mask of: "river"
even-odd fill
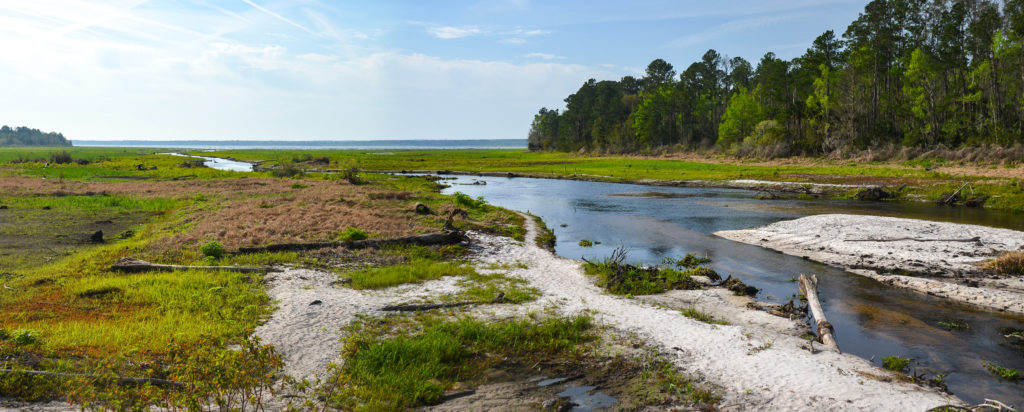
[[[734,275],[762,290],[757,299],[781,302],[798,293],[794,277],[801,273],[818,274],[822,302],[841,349],[880,364],[883,356],[896,355],[913,359],[913,371],[929,375],[944,374],[949,389],[964,400],[979,404],[987,398],[1024,406],[1024,386],[1018,383],[1002,382],[984,368],[984,360],[1024,371],[1024,347],[1005,341],[1003,328],[1024,328],[1024,318],[973,308],[914,292],[893,288],[843,270],[756,246],[737,243],[711,235],[715,231],[747,228],[820,213],[868,214],[967,223],[1024,230],[1024,219],[1018,214],[978,209],[940,207],[929,204],[822,200],[758,200],[754,191],[727,189],[681,188],[549,179],[454,176],[444,193],[462,192],[474,197],[482,196],[491,204],[539,215],[556,234],[556,253],[570,258],[602,259],[620,244],[629,248],[628,261],[650,264],[660,263],[664,257],[680,257],[690,252],[713,259],[712,267],[723,276]],[[966,322],[970,329],[950,331],[937,322],[954,320]],[[577,244],[582,238],[601,243],[584,248]],[[471,185],[475,180],[486,184]]]
[[[685,188],[549,179],[458,176],[446,176],[450,185],[443,193],[463,192],[473,197],[483,196],[490,204],[539,215],[556,234],[556,254],[572,258],[603,259],[619,244],[629,248],[628,261],[656,265],[665,257],[680,257],[690,252],[713,259],[711,266],[724,277],[731,274],[762,290],[756,299],[781,303],[798,293],[794,278],[801,273],[818,274],[820,298],[841,349],[881,365],[882,357],[894,355],[913,359],[911,373],[943,374],[949,389],[963,400],[976,404],[992,399],[1019,406],[1024,405],[1024,384],[1001,381],[985,369],[984,361],[1024,371],[1024,346],[1011,344],[1003,336],[1005,328],[1024,329],[1024,318],[962,305],[915,292],[893,288],[870,279],[812,261],[716,237],[712,232],[753,227],[815,214],[830,213],[867,214],[955,222],[1024,230],[1024,215],[983,209],[941,207],[925,203],[824,200],[758,200],[754,191],[733,189]],[[224,170],[252,171],[252,164],[204,156],[208,167]],[[941,321],[957,321],[969,324],[969,329],[950,331],[937,323]],[[577,243],[584,239],[601,243],[583,248]]]

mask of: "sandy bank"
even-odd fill
[[[1024,232],[971,225],[889,217],[828,214],[807,217],[750,229],[715,232],[718,236],[745,243],[763,246],[774,250],[840,267],[891,285],[996,310],[1024,314],[1024,279],[988,276],[979,269],[978,263],[997,256],[1002,252],[1020,250],[1024,245]]]

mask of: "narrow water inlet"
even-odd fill
[[[168,155],[193,158],[203,159],[206,167],[218,170],[229,171],[250,172],[254,170],[254,164],[240,161],[217,157],[197,156],[173,152],[168,152],[164,153],[155,153],[159,155]]]
[[[617,399],[603,392],[592,392],[597,387],[591,386],[572,386],[557,394],[557,396],[568,398],[574,405],[571,411],[584,412],[588,412],[601,409],[611,408],[617,403]]]

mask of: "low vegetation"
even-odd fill
[[[417,283],[446,276],[465,276],[476,272],[473,268],[463,263],[457,262],[440,262],[428,259],[418,258],[408,263],[396,265],[359,270],[351,273],[351,286],[356,289],[380,289],[408,283]]]
[[[893,355],[891,356],[887,356],[882,359],[882,364],[885,369],[896,372],[905,373],[910,365],[910,359]]]
[[[984,269],[997,274],[1009,276],[1024,276],[1024,252],[1005,252],[1000,256],[986,262],[982,265]]]
[[[423,316],[414,319],[392,318],[386,322],[361,322],[350,326],[343,351],[344,360],[329,384],[329,394],[332,406],[348,410],[395,410],[439,403],[444,392],[459,381],[480,379],[481,372],[495,365],[498,361],[523,363],[558,358],[574,358],[584,355],[590,343],[597,340],[592,320],[586,316],[567,318],[553,318],[537,321],[527,319],[488,323],[468,318],[451,321],[435,317]],[[407,322],[417,322],[419,326],[411,327]]]
[[[597,283],[613,294],[628,296],[657,294],[672,289],[696,289],[700,288],[704,285],[691,277],[695,276],[705,276],[712,280],[719,280],[720,276],[707,266],[696,266],[682,271],[670,268],[654,266],[650,267],[640,267],[624,263],[627,251],[621,247],[614,250],[610,256],[602,261],[584,263],[584,273],[598,278]]]
[[[1024,376],[1017,369],[1003,367],[987,361],[984,363],[987,370],[1001,379],[1013,382],[1024,380]]]
[[[682,315],[688,318],[711,324],[727,325],[728,322],[717,320],[711,315],[694,307],[691,307],[681,310]]]

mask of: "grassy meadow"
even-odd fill
[[[1019,164],[976,164],[937,159],[918,159],[910,161],[880,161],[864,162],[803,158],[769,161],[745,160],[728,157],[672,156],[632,156],[529,152],[523,149],[487,149],[483,150],[401,150],[379,151],[353,150],[239,150],[219,151],[218,155],[242,160],[259,162],[265,166],[299,165],[320,159],[317,168],[352,169],[375,171],[451,171],[470,173],[513,173],[524,176],[569,179],[581,179],[615,182],[656,182],[703,181],[711,185],[722,184],[729,180],[744,179],[799,183],[824,183],[886,186],[891,189],[904,188],[897,194],[900,198],[935,201],[968,182],[973,192],[988,197],[984,202],[985,208],[1024,211],[1024,168]],[[838,188],[832,195],[839,197],[852,197],[857,190]]]

